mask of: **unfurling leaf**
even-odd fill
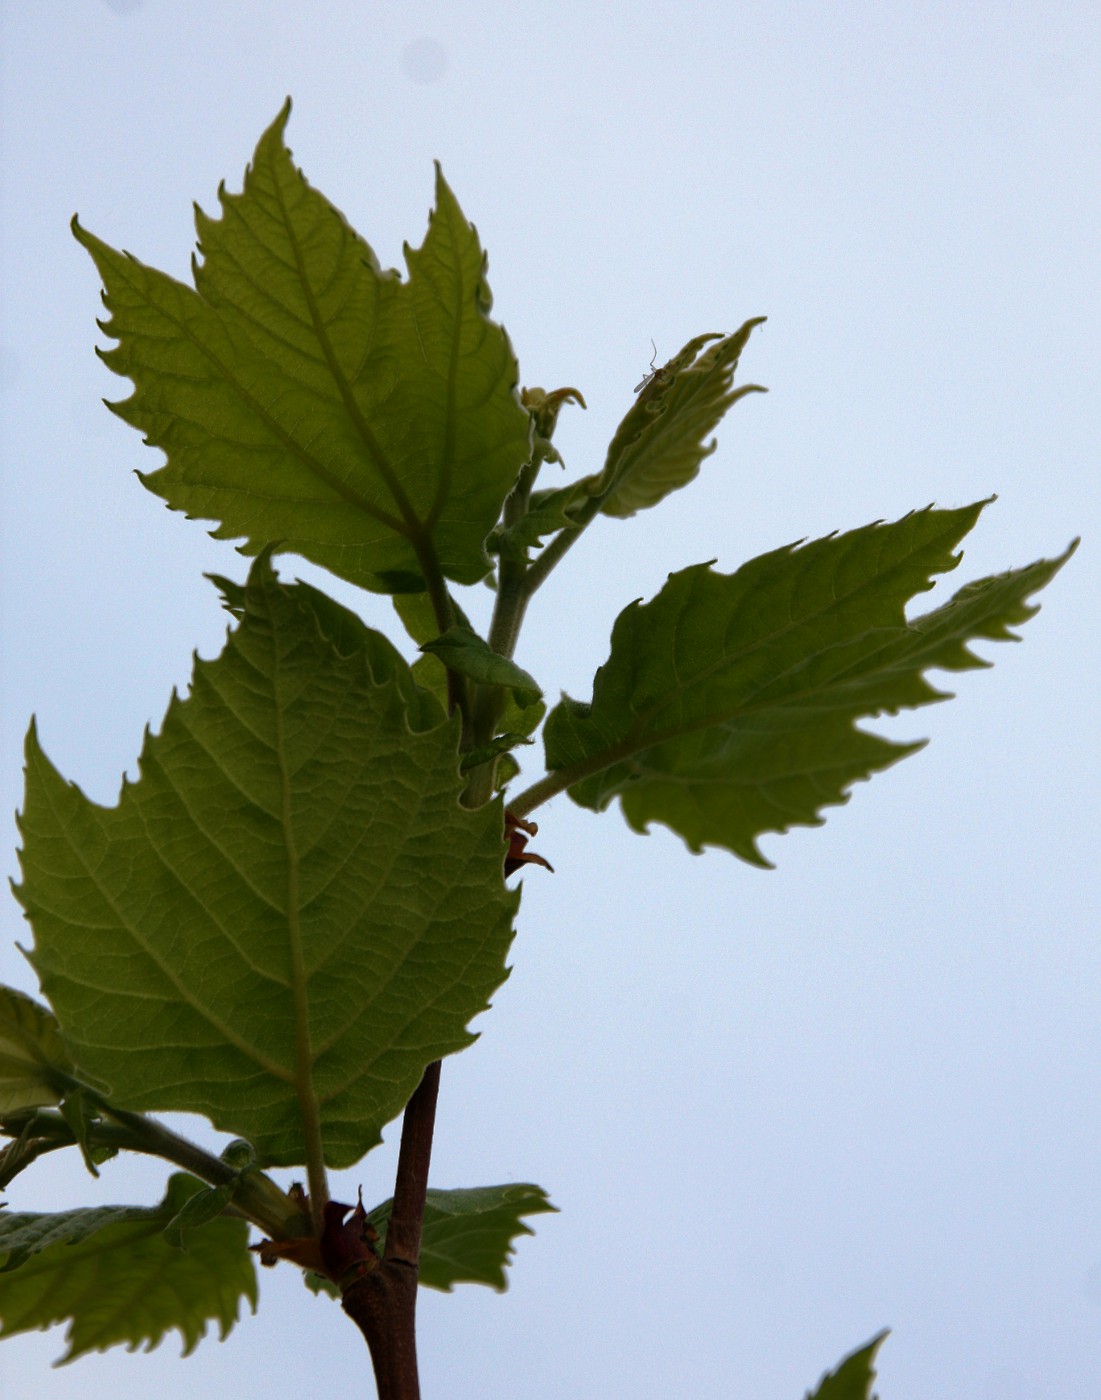
[[[248,1226],[243,1220],[215,1219],[188,1233],[186,1253],[167,1244],[162,1231],[203,1186],[195,1178],[179,1173],[171,1176],[163,1203],[153,1208],[112,1206],[79,1209],[48,1215],[0,1211],[0,1337],[68,1321],[66,1360],[118,1344],[151,1349],[172,1329],[180,1330],[186,1355],[202,1340],[209,1322],[217,1322],[223,1339],[236,1323],[242,1298],[255,1308],[257,1296],[255,1270],[247,1248]]]
[[[200,1111],[221,1129],[254,1143],[261,1164],[302,1165],[309,1131],[318,1136],[330,1166],[349,1166],[378,1142],[383,1125],[403,1108],[430,1062],[470,1044],[469,1023],[503,979],[517,896],[502,885],[503,817],[499,801],[476,810],[461,807],[455,722],[424,728],[405,663],[372,632],[360,650],[343,655],[323,633],[312,593],[278,585],[265,554],[253,566],[240,623],[215,661],[197,661],[189,698],[173,699],[160,734],[146,737],[137,783],[125,783],[117,807],[101,808],[61,778],[29,734],[21,898],[35,932],[32,960],[79,1064],[108,1083],[115,1100],[131,1109]]]
[[[523,1221],[524,1217],[556,1210],[541,1187],[528,1184],[509,1184],[479,1188],[448,1190],[428,1189],[421,1247],[419,1282],[424,1286],[450,1292],[456,1283],[475,1282],[503,1291],[508,1287],[505,1271],[513,1252],[513,1241],[520,1236],[534,1233]],[[368,1214],[367,1223],[379,1233],[378,1252],[383,1251],[392,1202],[388,1200]]]
[[[747,321],[733,336],[699,335],[641,385],[641,393],[620,424],[610,444],[602,473],[576,485],[599,500],[602,513],[625,518],[656,504],[669,493],[688,484],[696,476],[703,460],[715,450],[715,441],[705,441],[731,406],[746,394],[765,391],[753,384],[732,388],[739,357],[753,329],[766,319],[761,317]]]
[[[805,1400],[873,1400],[872,1387],[876,1378],[874,1363],[877,1351],[888,1334],[884,1330],[863,1347],[848,1356],[834,1372],[824,1375],[817,1389],[807,1393]]]
[[[75,1067],[61,1037],[57,1020],[51,1011],[20,991],[0,985],[0,1118],[25,1109],[59,1104],[66,1093]]]
[[[148,487],[190,517],[218,521],[217,538],[243,538],[250,553],[276,541],[362,587],[387,593],[422,590],[428,570],[465,583],[477,582],[489,569],[483,543],[531,450],[531,420],[515,392],[518,370],[505,332],[490,319],[485,254],[440,173],[427,237],[419,250],[407,249],[408,281],[381,268],[373,252],[326,199],[306,183],[282,141],[289,103],[260,140],[241,195],[220,192],[221,219],[196,214],[202,260],[194,263],[195,290],[112,249],[74,222],[74,232],[93,258],[105,284],[106,330],[119,344],[102,356],[113,370],[134,380],[134,393],[114,410],[168,456],[165,465],[142,478]]]
[[[422,645],[421,650],[435,656],[454,672],[480,683],[496,685],[510,689],[518,705],[525,709],[532,707],[540,700],[542,692],[534,678],[510,659],[497,653],[470,627],[454,625],[437,638]]]
[[[967,648],[973,639],[1004,640],[1036,611],[1026,600],[1049,581],[1070,554],[969,584],[939,609],[908,623],[904,609],[911,598],[960,561],[954,550],[982,510],[983,503],[959,510],[919,510],[892,524],[878,524],[760,556],[729,576],[701,564],[674,574],[651,603],[629,605],[615,622],[609,659],[596,674],[591,706],[567,698],[550,713],[545,730],[547,766],[568,781],[568,793],[582,806],[601,811],[618,795],[630,825],[640,831],[656,820],[678,832],[695,852],[705,844],[723,847],[754,864],[767,865],[756,844],[760,834],[822,823],[822,808],[845,802],[850,786],[922,746],[892,742],[857,727],[854,721],[947,698],[923,677],[929,667],[958,671],[987,665]]]

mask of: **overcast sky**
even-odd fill
[[[564,411],[558,439],[571,473],[594,470],[656,347],[660,363],[691,337],[767,313],[741,372],[771,389],[736,406],[698,483],[640,519],[597,523],[532,609],[518,659],[548,689],[587,698],[618,609],[659,589],[668,570],[714,557],[723,569],[787,541],[997,493],[949,586],[1084,542],[1016,646],[985,647],[995,669],[952,678],[958,699],[879,727],[933,743],[835,808],[825,827],[763,842],[777,870],[763,873],[717,851],[693,858],[666,830],[635,836],[615,809],[597,818],[561,797],[540,812],[540,846],[558,873],[529,873],[512,968],[475,1048],[445,1065],[432,1181],[443,1187],[531,1179],[562,1207],[519,1244],[510,1293],[421,1294],[420,1339],[425,1400],[798,1399],[841,1355],[890,1325],[879,1374],[882,1400],[1096,1400],[1101,1384],[1101,944],[1098,915],[1098,642],[1101,16],[1095,3],[577,3],[191,3],[175,0],[4,0],[2,11],[3,726],[0,771],[8,868],[14,871],[22,738],[31,712],[60,771],[106,803],[199,652],[219,650],[226,619],[202,570],[244,573],[245,562],[143,490],[133,474],[158,458],[99,403],[127,391],[95,358],[98,281],[68,219],[180,277],[188,276],[193,199],[212,210],[219,180],[236,189],[258,137],[290,92],[294,158],[391,265],[423,237],[436,157],[489,251],[491,284],[527,384],[578,386],[590,409]],[[25,1397],[368,1394],[366,1350],[335,1304],[309,1297],[289,1266],[263,1275],[260,1314],[182,1362],[174,1336],[149,1357],[115,1351],[51,1372],[61,1333],[15,1338],[0,1345],[0,1394]],[[13,1209],[158,1199],[165,1175],[147,1163],[111,1164],[99,1182],[52,1162],[8,1191]],[[336,1194],[390,1195],[395,1129],[385,1149],[336,1181]],[[15,943],[30,936],[10,899],[2,920],[0,980],[35,990]],[[383,599],[356,602],[374,625],[391,627]]]

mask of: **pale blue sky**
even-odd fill
[[[597,819],[560,798],[541,812],[540,846],[558,873],[528,875],[513,970],[475,1048],[445,1066],[433,1178],[442,1187],[533,1179],[563,1208],[520,1244],[510,1293],[421,1294],[425,1398],[798,1400],[823,1369],[883,1326],[882,1400],[1096,1400],[1101,1379],[1101,945],[1098,915],[1098,385],[1101,19],[1094,3],[513,4],[191,3],[174,0],[5,0],[2,17],[3,721],[0,810],[19,805],[21,739],[33,710],[47,751],[65,774],[105,802],[199,651],[219,649],[225,620],[202,570],[244,571],[232,548],[166,511],[132,476],[157,458],[98,402],[126,391],[93,357],[99,283],[67,229],[70,216],[146,261],[187,276],[192,199],[211,209],[219,179],[237,188],[257,138],[289,92],[296,102],[287,137],[301,166],[392,265],[423,235],[436,157],[489,251],[496,312],[512,334],[525,383],[579,386],[590,410],[564,414],[559,441],[571,472],[594,470],[656,343],[663,360],[692,335],[770,316],[743,359],[743,375],[771,388],[736,407],[699,482],[641,519],[595,525],[533,609],[518,659],[549,689],[587,697],[618,608],[657,589],[670,569],[713,557],[724,568],[786,541],[998,493],[950,586],[1085,541],[1018,646],[987,647],[996,669],[954,678],[957,701],[881,727],[933,743],[833,812],[824,828],[764,842],[778,870],[762,874],[716,851],[694,859],[665,831],[637,837],[614,810]],[[289,1268],[263,1274],[260,1314],[182,1363],[173,1338],[148,1357],[115,1352],[51,1372],[60,1333],[0,1345],[4,1400],[113,1396],[365,1394],[366,1353],[335,1305],[309,1298]],[[111,1166],[100,1184],[53,1163],[8,1192],[14,1208],[157,1198],[163,1174],[141,1163]],[[12,900],[3,917],[0,980],[34,989],[14,941],[28,936]],[[390,1194],[391,1143],[338,1187]],[[367,620],[389,627],[384,603],[362,599]]]

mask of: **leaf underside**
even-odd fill
[[[518,1237],[535,1233],[522,1221],[524,1217],[556,1210],[539,1186],[517,1183],[478,1188],[427,1191],[418,1281],[424,1286],[450,1292],[457,1283],[467,1282],[480,1283],[502,1292],[507,1288],[506,1268],[514,1251],[513,1241]],[[392,1202],[387,1201],[370,1213],[369,1222],[380,1234],[379,1250],[383,1248]]]
[[[222,1339],[236,1323],[242,1298],[255,1310],[257,1295],[255,1269],[247,1247],[248,1226],[244,1221],[220,1218],[188,1233],[186,1251],[171,1247],[162,1235],[165,1227],[203,1185],[191,1176],[173,1174],[162,1204],[152,1208],[111,1206],[79,1209],[48,1215],[0,1213],[0,1337],[68,1322],[65,1363],[85,1353],[119,1344],[152,1349],[173,1329],[180,1330],[186,1355],[202,1340],[209,1322],[217,1322]]]
[[[624,519],[659,503],[666,495],[690,483],[697,475],[703,460],[715,450],[716,441],[707,439],[733,404],[749,393],[764,391],[758,385],[732,386],[739,359],[753,329],[766,319],[758,316],[729,336],[711,334],[694,337],[673,359],[647,379],[637,399],[620,424],[610,444],[602,473],[579,484],[592,496],[600,497],[602,513]]]
[[[26,1109],[58,1104],[63,1094],[53,1070],[69,1076],[75,1067],[64,1045],[56,1019],[50,1010],[14,988],[0,985],[0,1117]]]
[[[615,622],[609,659],[596,674],[591,705],[565,698],[549,715],[545,731],[547,767],[569,781],[569,795],[583,807],[600,811],[618,796],[628,821],[639,832],[656,820],[680,834],[692,850],[718,845],[759,866],[768,866],[756,843],[761,834],[823,823],[822,808],[847,802],[850,786],[923,746],[919,743],[900,744],[860,729],[855,721],[948,698],[924,678],[925,669],[967,670],[988,665],[967,648],[970,641],[1015,639],[1012,629],[1037,611],[1026,600],[1051,579],[1075,546],[1059,558],[966,585],[945,606],[907,622],[906,603],[960,561],[955,547],[975,522],[985,502],[957,510],[919,510],[892,524],[879,524],[765,554],[727,576],[701,564],[673,574],[651,603],[632,603]]]
[[[189,517],[217,521],[216,538],[241,538],[248,553],[276,541],[360,586],[383,592],[421,590],[431,561],[460,584],[477,582],[489,569],[483,543],[530,450],[530,418],[515,394],[518,371],[506,334],[488,315],[491,301],[479,239],[439,172],[428,233],[420,249],[406,249],[408,280],[380,266],[373,251],[293,164],[283,140],[289,102],[260,141],[240,195],[220,190],[221,218],[196,213],[201,259],[194,262],[195,290],[115,250],[74,222],[74,232],[94,260],[105,285],[106,333],[119,343],[102,355],[110,368],[134,381],[132,397],[111,407],[167,455],[166,465],[142,477],[147,486]]]
[[[116,1102],[130,1109],[200,1111],[222,1130],[250,1140],[264,1164],[303,1165],[308,1133],[318,1133],[329,1165],[348,1167],[379,1141],[383,1125],[402,1110],[429,1063],[470,1043],[469,1023],[503,979],[517,896],[502,884],[503,818],[499,802],[474,811],[461,808],[455,726],[443,720],[426,729],[405,664],[381,637],[348,656],[337,651],[322,631],[311,594],[277,584],[264,555],[252,569],[241,621],[216,661],[197,661],[189,698],[172,700],[160,734],[146,737],[138,782],[125,784],[116,808],[100,808],[60,777],[29,733],[20,897],[35,932],[32,960],[78,1065],[107,1083]]]

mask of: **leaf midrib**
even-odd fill
[[[828,602],[758,639],[750,645],[735,650],[665,692],[661,698],[638,716],[631,732],[640,733],[654,718],[684,695],[795,631],[808,627],[838,609],[850,605],[864,593],[875,589],[894,576],[907,571],[917,554],[938,546],[946,534],[958,538],[951,530],[945,530],[937,539],[923,542],[918,550],[913,550],[889,569],[871,574],[842,596],[833,591]],[[888,624],[895,637],[913,630],[907,622],[903,611],[903,624]],[[866,657],[857,658],[849,669],[850,674],[864,659],[872,662],[883,648],[878,648]],[[769,680],[770,685],[804,664],[809,657],[804,656],[799,663]],[[858,635],[865,636],[882,628],[867,627]],[[930,575],[925,573],[926,589],[931,583]],[[836,584],[837,571],[835,567],[831,584]],[[786,697],[778,704],[787,704],[793,697]],[[702,726],[694,724],[685,732],[690,732]],[[911,596],[925,590],[918,586]],[[752,713],[754,706],[748,706],[747,712]],[[939,574],[948,570],[930,570]]]
[[[344,407],[402,516],[402,523],[387,515],[385,522],[398,533],[411,539],[424,537],[425,525],[416,514],[388,457],[365,418],[341,368],[323,321],[313,288],[308,278],[303,254],[286,205],[282,183],[273,170],[273,183],[287,238],[294,257],[299,280],[318,344]]]
[[[313,1077],[314,1053],[311,1040],[308,982],[300,916],[299,859],[295,837],[292,785],[287,761],[277,617],[271,609],[271,681],[273,697],[274,753],[278,767],[280,788],[280,824],[287,861],[285,913],[290,951],[291,988],[295,1025],[295,1068],[293,1083],[301,1114],[301,1125],[307,1164],[323,1160],[320,1107]]]
[[[654,732],[645,730],[653,718],[686,691],[767,643],[773,641],[792,628],[785,628],[709,668],[638,716],[625,738],[596,755],[559,770],[564,775],[571,774],[566,785],[571,786],[632,757],[689,734],[730,724],[758,713],[795,707],[814,696],[827,693],[844,678],[851,680],[855,674],[867,677],[876,674],[876,658],[903,635],[918,636],[917,627],[905,623],[890,629],[891,635],[881,646],[857,659],[850,667],[831,678],[829,682],[756,704],[742,702],[730,708]],[[942,635],[930,639],[910,654],[908,672],[922,672],[931,662],[922,663],[916,659],[943,644],[946,638]],[[852,716],[878,712],[853,706],[847,709]],[[815,616],[809,615],[795,627]],[[767,683],[775,685],[776,676]],[[674,775],[664,775],[671,781]],[[883,667],[884,674],[891,668]]]
[[[49,805],[58,829],[66,834],[66,845],[117,920],[120,928],[124,930],[175,990],[186,1005],[237,1049],[260,1068],[285,1083],[288,1071],[272,1062],[230,1025],[196,1000],[184,982],[156,954],[139,929],[133,926],[118,907],[110,891],[103,885],[96,870],[85,860],[83,852],[69,840],[63,819],[56,809],[49,791],[50,784],[43,783],[44,799]],[[69,980],[90,987],[94,985],[74,978],[70,975]]]
[[[401,522],[379,507],[373,505],[334,474],[330,472],[291,435],[246,388],[228,365],[205,343],[197,337],[184,322],[161,302],[152,301],[147,291],[133,277],[125,277],[130,285],[144,301],[149,302],[214,368],[290,453],[331,490],[358,510],[401,534],[405,533]],[[121,276],[126,276],[126,259],[119,259]],[[198,297],[212,314],[218,315],[212,306]],[[183,286],[184,292],[199,297],[193,289]],[[128,259],[141,266],[136,259]]]

